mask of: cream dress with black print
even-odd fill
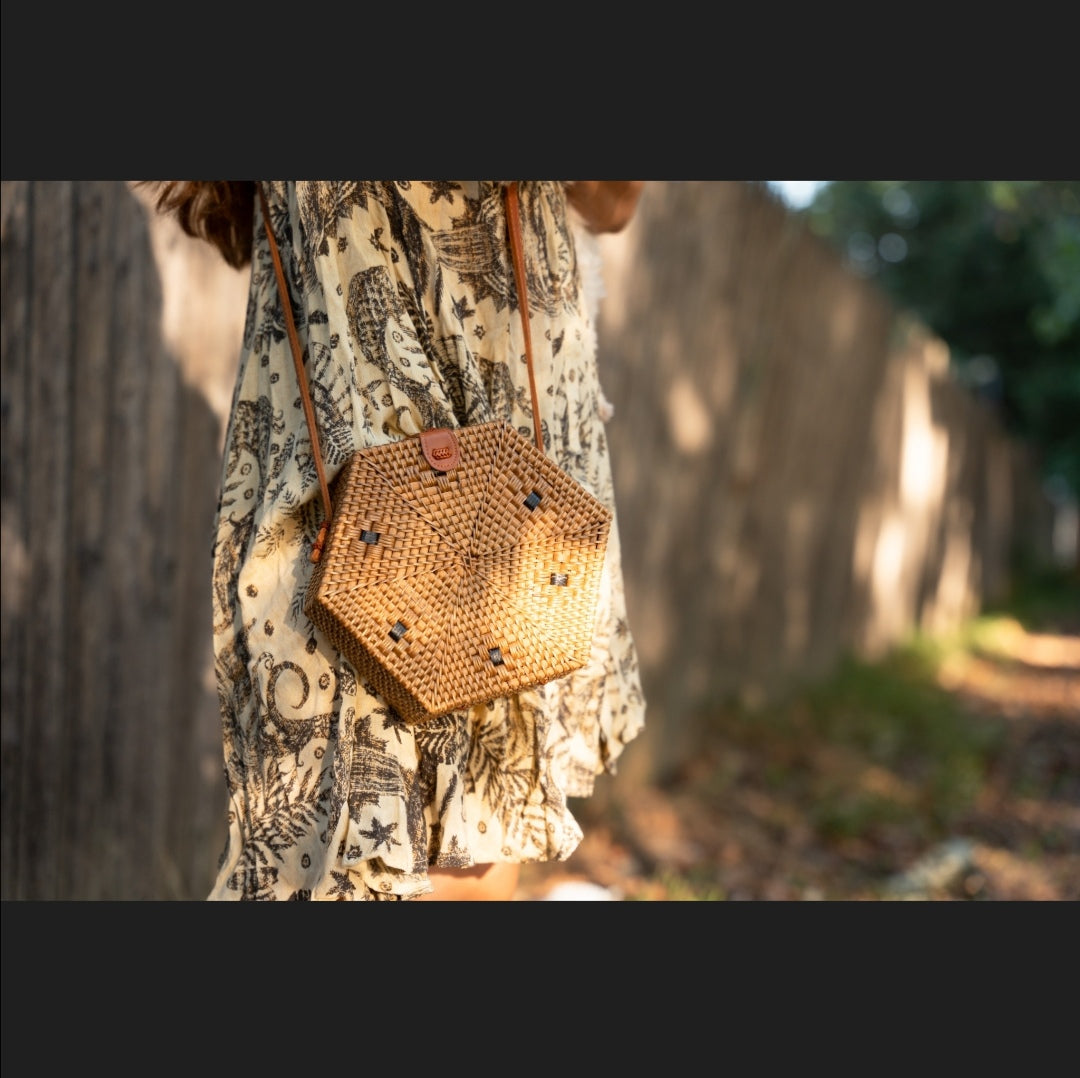
[[[214,551],[214,640],[228,798],[228,836],[210,899],[372,900],[412,898],[431,890],[427,868],[566,859],[583,837],[566,799],[591,795],[596,775],[612,771],[624,747],[642,728],[644,713],[637,658],[626,620],[617,524],[612,526],[591,663],[560,681],[419,725],[407,725],[313,626],[301,609],[321,510],[318,481],[262,217],[256,208],[254,259],[241,362],[227,431]],[[532,438],[531,402],[500,181],[271,181],[264,184],[304,349],[329,481],[353,449],[414,435],[426,428],[505,419]],[[563,186],[556,181],[522,181],[521,206],[533,348],[547,454],[613,509],[613,492],[591,320]]]

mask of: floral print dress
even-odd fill
[[[597,775],[609,771],[645,721],[638,662],[626,617],[616,520],[611,529],[591,661],[579,671],[547,685],[419,725],[407,725],[310,622],[302,608],[321,511],[318,480],[262,216],[257,206],[250,292],[240,364],[226,436],[214,545],[213,600],[215,666],[221,705],[229,832],[209,899],[368,900],[413,898],[429,891],[428,867],[567,859],[583,836],[566,798],[589,796]],[[533,437],[531,401],[500,181],[263,181],[270,221],[282,255],[307,369],[329,482],[354,449],[409,436],[428,428],[503,419]],[[546,453],[614,510],[612,480],[596,364],[596,339],[564,187],[559,181],[520,181],[520,199],[534,359]]]

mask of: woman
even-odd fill
[[[567,859],[583,837],[565,799],[591,795],[596,774],[613,771],[624,746],[639,733],[645,716],[636,653],[626,622],[617,527],[612,525],[591,662],[558,682],[419,725],[407,725],[315,628],[301,610],[319,512],[319,488],[259,200],[252,182],[168,180],[157,187],[157,206],[239,268],[251,263],[251,283],[240,365],[226,437],[214,548],[213,591],[214,641],[228,796],[228,837],[209,899],[506,900],[514,896],[521,862]],[[412,435],[429,426],[458,426],[499,418],[531,431],[532,409],[507,239],[502,181],[263,181],[269,218],[286,269],[330,482],[352,450]],[[613,493],[596,366],[595,336],[577,254],[578,220],[592,233],[623,229],[642,194],[642,181],[519,181],[531,331],[546,453],[613,509]]]

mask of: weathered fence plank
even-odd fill
[[[4,898],[32,898],[29,873],[25,872],[24,785],[27,774],[23,766],[30,719],[23,705],[24,677],[28,646],[25,612],[29,585],[29,554],[25,540],[28,483],[27,464],[30,436],[27,409],[30,374],[26,346],[30,301],[27,283],[31,278],[30,242],[31,184],[23,180],[0,184],[0,340],[2,344],[0,394],[0,435],[3,451],[0,455],[0,506],[2,530],[0,537],[0,597],[4,606],[0,639],[2,646],[2,723],[0,769],[0,825]]]
[[[21,705],[31,725],[33,739],[49,749],[25,754],[23,765],[25,769],[21,858],[32,894],[47,898],[60,898],[63,848],[59,807],[67,793],[62,782],[69,746],[65,728],[69,707],[66,672],[66,649],[69,641],[65,587],[66,543],[70,523],[71,391],[70,383],[74,328],[71,306],[74,284],[73,184],[67,182],[36,190],[32,205],[32,227],[35,237],[30,272],[34,285],[30,296],[28,358],[30,381],[27,411],[33,451],[24,463],[28,473],[27,533],[25,537],[30,555],[31,615],[26,626],[27,647]]]
[[[103,703],[108,692],[108,668],[103,660],[105,633],[101,631],[103,612],[110,608],[112,583],[106,568],[106,551],[112,532],[106,504],[111,475],[106,466],[110,421],[110,376],[112,368],[111,272],[117,215],[115,189],[108,185],[79,185],[76,194],[76,269],[75,318],[79,333],[74,365],[72,490],[77,493],[78,511],[73,518],[68,567],[70,638],[67,647],[70,666],[69,735],[72,747],[65,773],[67,795],[63,805],[66,868],[62,894],[82,894],[91,899],[102,898],[100,887],[109,877],[97,870],[99,858],[92,828],[87,826],[86,815],[99,816],[109,804],[109,792],[104,781]]]

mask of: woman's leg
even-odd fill
[[[520,868],[517,863],[491,863],[460,869],[447,869],[433,868],[429,870],[429,877],[434,888],[433,892],[420,896],[419,900],[450,901],[508,901],[512,899],[517,887]]]

